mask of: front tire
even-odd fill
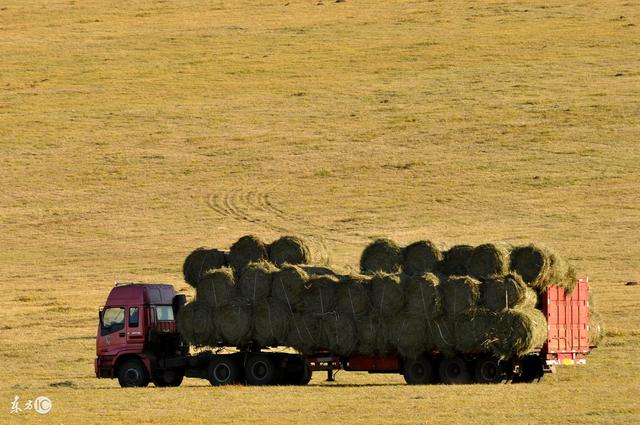
[[[144,364],[139,359],[130,359],[123,362],[118,369],[118,380],[121,387],[146,387],[149,383],[149,378]]]
[[[403,366],[403,375],[407,384],[412,385],[419,385],[430,384],[434,382],[434,372],[431,360],[425,356],[421,356],[413,360],[405,359]]]

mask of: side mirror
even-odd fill
[[[104,311],[102,307],[99,309],[98,316],[99,318],[99,322],[102,326],[103,316]]]

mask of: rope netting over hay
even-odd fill
[[[511,247],[505,244],[457,245],[443,251],[426,239],[403,247],[387,239],[379,239],[367,246],[361,257],[361,274],[341,274],[330,267],[308,266],[309,251],[302,239],[286,236],[268,244],[253,236],[246,236],[236,242],[228,254],[218,250],[198,248],[188,256],[184,265],[185,280],[197,289],[195,300],[185,306],[178,316],[178,328],[188,342],[201,346],[243,346],[250,343],[263,347],[288,346],[303,352],[325,349],[340,355],[397,353],[410,358],[434,350],[444,353],[491,353],[502,358],[522,355],[542,346],[546,337],[546,319],[537,308],[539,297],[549,285],[558,285],[570,292],[575,284],[575,271],[566,261],[548,249],[533,245]],[[598,314],[591,311],[591,340],[594,345],[600,341],[603,328]]]

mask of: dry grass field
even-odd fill
[[[640,280],[640,4],[629,0],[589,2],[543,1],[424,1],[326,0],[146,1],[2,0],[0,8],[0,423],[420,423],[425,424],[640,423],[640,287],[624,286],[625,281]],[[535,385],[407,387],[401,377],[340,372],[333,384],[316,375],[310,386],[301,388],[212,388],[206,381],[187,379],[181,388],[120,389],[115,381],[95,379],[93,369],[97,313],[115,280],[164,281],[186,290],[180,274],[183,257],[195,246],[226,247],[246,232],[270,239],[286,233],[309,237],[318,260],[347,271],[356,267],[361,250],[370,238],[383,235],[403,243],[427,237],[444,245],[490,241],[540,241],[563,253],[590,281],[608,328],[607,342],[590,356],[587,367],[563,369]],[[23,401],[45,394],[53,400],[53,411],[44,417],[34,412],[9,413],[15,395]]]

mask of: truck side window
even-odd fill
[[[120,307],[111,307],[105,309],[102,318],[101,331],[101,335],[105,335],[113,333],[124,329],[125,309]]]
[[[161,305],[157,305],[156,308],[157,317],[158,321],[173,321],[174,319],[172,306]]]
[[[129,310],[129,327],[138,327],[139,321],[139,311],[138,307],[130,307]]]

